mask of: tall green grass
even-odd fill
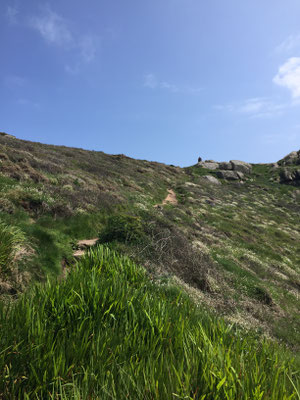
[[[18,227],[18,232],[22,231],[35,251],[31,258],[24,267],[28,271],[35,275],[35,279],[40,279],[49,274],[58,276],[61,272],[61,263],[63,259],[71,261],[73,252],[72,245],[76,243],[78,239],[89,239],[97,236],[99,231],[103,224],[105,218],[101,212],[93,214],[77,214],[68,218],[59,218],[55,219],[48,215],[42,216],[33,223],[30,221],[25,213],[16,215],[7,215],[3,218],[6,225],[13,225]]]
[[[22,257],[22,251],[24,255],[24,249],[27,242],[24,234],[21,230],[16,227],[7,225],[0,221],[0,274],[6,276],[4,275],[10,274],[13,267],[16,261]]]
[[[226,400],[241,399],[258,400],[264,399],[281,400],[299,399],[299,372],[296,365],[280,347],[267,341],[259,339],[234,325],[229,325],[198,307],[176,287],[156,284],[149,279],[143,269],[135,265],[129,258],[121,256],[103,245],[87,253],[74,267],[64,281],[39,285],[12,305],[0,305],[1,348],[0,353],[0,398],[13,399],[176,399]]]

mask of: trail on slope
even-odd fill
[[[177,205],[178,203],[178,201],[175,193],[173,189],[167,189],[168,193],[166,197],[163,201],[163,202],[154,206],[155,208],[159,208],[164,205],[168,204]]]
[[[94,239],[89,239],[81,240],[77,241],[77,249],[73,251],[73,256],[74,258],[78,258],[82,257],[87,249],[93,246],[97,243],[98,239],[99,238],[92,238]],[[70,270],[70,265],[65,261],[67,260],[62,260],[61,263],[62,270],[60,275],[60,279],[65,279],[69,270]]]
[[[86,249],[87,249],[95,245],[98,240],[98,238],[94,238],[92,239],[84,240],[80,240],[76,243],[78,248],[73,252],[73,256],[76,257],[80,257],[84,255]],[[166,197],[161,204],[158,204],[154,207],[159,207],[160,205],[164,205],[168,204],[177,205],[178,201],[175,193],[173,189],[167,189],[168,193]]]
[[[92,247],[90,246],[94,246],[98,240],[98,238],[92,238],[94,239],[83,240],[79,240],[77,243],[78,249],[73,252],[73,256],[76,257],[80,257],[84,255],[86,249]]]
[[[177,205],[178,203],[178,201],[175,193],[174,190],[170,189],[168,189],[168,194],[164,200],[163,199],[162,205],[169,204]]]

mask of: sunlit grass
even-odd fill
[[[25,252],[25,248],[27,244],[25,235],[21,230],[13,226],[7,225],[0,221],[0,275],[5,276],[11,273],[11,271],[17,261],[24,256]]]
[[[129,258],[121,256],[104,246],[99,246],[84,257],[72,270],[64,281],[39,285],[16,302],[7,306],[1,303],[0,312],[1,339],[0,367],[1,371],[0,398],[11,399],[198,399],[204,400],[239,399],[267,399],[278,400],[299,399],[299,375],[297,367],[287,354],[278,346],[258,338],[205,312],[198,307],[175,286],[153,284],[142,268],[135,265]]]

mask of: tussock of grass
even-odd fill
[[[8,306],[1,304],[0,310],[1,338],[0,368],[2,372],[0,383],[0,397],[7,399],[40,399],[53,398],[72,399],[200,399],[204,400],[239,399],[261,399],[284,400],[299,398],[299,383],[296,367],[277,346],[266,341],[261,341],[233,325],[229,325],[198,308],[174,286],[153,284],[143,270],[128,259],[103,246],[99,246],[84,257],[71,271],[65,280],[59,283],[50,281],[44,286],[36,286],[32,292],[24,295],[15,303]]]
[[[26,237],[22,231],[16,227],[6,225],[2,222],[0,222],[0,273],[3,277],[11,273],[12,269],[18,260],[19,261],[26,253],[25,249],[27,245]]]

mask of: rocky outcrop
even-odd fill
[[[224,170],[232,170],[233,168],[233,166],[231,162],[220,162],[219,165],[219,169]]]
[[[277,162],[281,166],[283,166],[300,165],[300,150],[298,151],[294,151],[290,153],[281,160]]]
[[[218,179],[211,175],[207,175],[203,177],[205,179],[210,183],[217,185],[221,185],[221,183]]]
[[[300,187],[300,168],[295,170],[284,168],[284,169],[280,171],[280,183],[286,183],[293,184],[298,186],[299,185]]]
[[[241,180],[244,178],[244,174],[242,172],[230,170],[219,170],[221,171],[217,171],[217,176],[222,179],[231,180]]]
[[[204,168],[211,170],[215,170],[219,168],[219,163],[211,160],[206,160],[206,161],[198,163],[198,165],[202,166]]]
[[[229,162],[218,162],[211,160],[206,160],[204,161],[200,161],[197,165],[204,168],[211,170],[217,170],[217,174],[218,178],[229,180],[241,180],[245,178],[245,175],[249,175],[252,171],[252,167],[249,163],[237,160],[232,160]]]
[[[298,151],[294,151],[290,153],[282,159],[278,161],[277,166],[281,168],[279,172],[280,183],[293,185],[296,186],[300,186],[300,150]]]
[[[235,171],[241,172],[244,174],[250,174],[252,170],[252,168],[251,164],[242,161],[236,160],[231,160],[230,162],[232,165],[232,169]]]

